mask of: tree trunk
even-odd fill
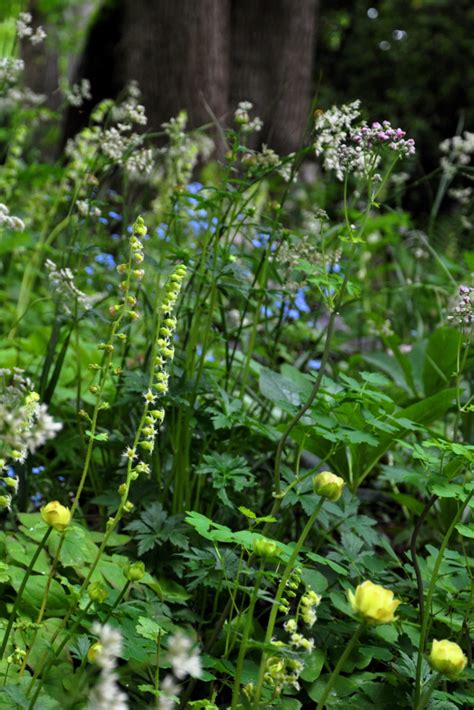
[[[151,127],[156,128],[184,108],[188,113],[190,125],[196,126],[211,122],[211,112],[220,120],[224,119],[228,110],[230,5],[228,0],[136,0],[125,0],[123,34],[121,45],[125,80],[137,80],[144,97]]]
[[[184,108],[188,112],[190,128],[211,123],[215,118],[224,125],[230,125],[233,111],[240,100],[250,100],[265,123],[264,131],[255,141],[263,140],[280,152],[285,153],[298,148],[306,125],[311,102],[317,0],[108,0],[92,28],[77,78],[90,78],[94,104],[102,98],[115,97],[130,79],[138,82],[149,120],[147,129],[154,131]],[[67,135],[74,133],[91,108],[85,105],[80,116],[77,112],[68,120]]]
[[[263,138],[276,150],[283,153],[298,149],[306,125],[311,104],[313,59],[316,27],[317,0],[237,0],[233,0],[231,21],[232,25],[232,72],[230,98],[232,106],[241,100],[250,100],[254,104],[256,112],[265,123]]]

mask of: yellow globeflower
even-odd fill
[[[345,484],[344,479],[330,472],[326,471],[318,474],[313,478],[313,489],[316,494],[329,500],[335,502],[340,498],[343,488]]]
[[[57,501],[53,501],[41,508],[41,516],[46,524],[61,532],[64,531],[69,524],[71,519],[70,509],[62,505]]]
[[[438,672],[454,678],[460,674],[464,669],[467,663],[467,659],[459,645],[446,639],[441,641],[433,640],[431,652],[428,660],[432,668]]]
[[[394,598],[393,592],[381,586],[375,584],[368,580],[357,586],[355,593],[348,591],[348,598],[353,611],[361,616],[367,623],[376,624],[384,624],[394,621],[394,613],[401,601]]]

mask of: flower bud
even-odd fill
[[[284,660],[280,658],[276,657],[269,657],[266,662],[266,670],[269,675],[273,678],[277,677],[284,671],[285,665]]]
[[[431,652],[428,660],[433,670],[446,675],[451,678],[455,678],[462,673],[467,663],[467,659],[459,645],[448,640],[440,640],[442,641],[433,640]]]
[[[313,489],[316,494],[333,502],[337,501],[340,497],[345,484],[342,478],[330,472],[322,472],[313,477]]]
[[[254,541],[253,546],[254,553],[259,556],[266,558],[271,558],[278,557],[280,553],[278,546],[272,541],[268,539],[262,538]]]
[[[147,232],[147,228],[142,217],[140,216],[139,216],[133,225],[133,233],[139,236],[145,236]]]
[[[143,577],[145,573],[145,567],[143,562],[139,561],[129,565],[125,568],[124,573],[127,579],[132,582],[140,581]]]
[[[0,495],[0,509],[4,509],[5,508],[10,509],[12,499],[10,495]]]
[[[393,592],[368,580],[356,587],[355,594],[348,590],[348,598],[353,611],[361,616],[367,623],[374,624],[383,624],[393,622],[395,618],[394,613],[401,601],[394,598]]]
[[[99,582],[94,582],[89,585],[87,589],[88,594],[91,601],[100,603],[101,604],[106,600],[108,596],[108,592],[106,588]]]
[[[95,643],[91,645],[87,653],[87,658],[90,663],[96,663],[97,657],[101,655],[103,648],[102,644],[99,642],[95,642]]]
[[[57,501],[52,501],[41,508],[41,515],[44,522],[51,527],[60,532],[64,531],[70,523],[71,515],[69,508],[63,506]]]

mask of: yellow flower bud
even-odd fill
[[[103,647],[101,643],[99,642],[95,642],[95,643],[91,645],[87,653],[87,658],[90,663],[95,663],[98,656],[102,653]]]
[[[393,592],[381,586],[375,584],[368,580],[357,586],[355,593],[348,591],[348,598],[353,611],[361,616],[367,623],[376,624],[383,624],[392,622],[395,618],[394,613],[401,601],[394,598]]]
[[[329,500],[335,502],[340,498],[345,483],[342,478],[328,471],[317,474],[313,479],[313,489],[316,494]]]
[[[462,673],[467,663],[467,659],[459,645],[448,640],[440,640],[442,641],[433,640],[431,652],[428,659],[433,670],[446,675],[452,678],[455,678]]]
[[[93,582],[88,586],[87,591],[91,601],[101,603],[105,602],[108,596],[108,592],[106,588],[99,582]]]
[[[143,577],[145,573],[145,568],[144,563],[139,561],[127,566],[124,571],[126,578],[131,582],[140,581]]]
[[[253,549],[256,555],[267,558],[279,557],[279,548],[275,543],[270,540],[261,538],[254,541],[253,545]]]
[[[266,662],[266,670],[269,675],[273,678],[275,678],[281,674],[284,670],[285,666],[284,660],[280,658],[276,657],[269,657]]]
[[[64,531],[69,524],[71,519],[71,514],[69,508],[63,506],[57,501],[53,501],[41,508],[41,514],[42,518],[46,524],[61,532]]]

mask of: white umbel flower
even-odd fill
[[[118,677],[116,672],[117,660],[122,648],[122,637],[119,631],[108,624],[103,625],[95,623],[92,630],[99,636],[100,647],[95,656],[95,662],[101,669],[99,680],[89,695],[86,710],[128,710],[128,702],[126,694],[118,687]]]

